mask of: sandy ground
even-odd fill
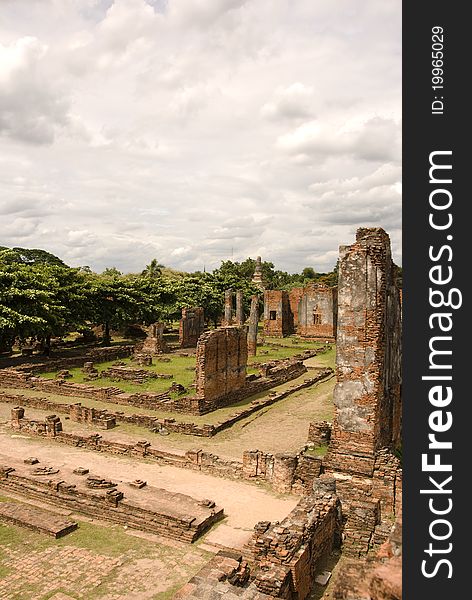
[[[150,485],[189,495],[197,499],[210,498],[223,507],[227,518],[206,535],[206,541],[234,547],[236,541],[240,546],[248,539],[256,522],[263,520],[281,520],[297,505],[298,497],[281,498],[255,485],[237,481],[233,481],[174,467],[151,464],[138,460],[101,454],[83,449],[73,448],[44,440],[31,439],[21,434],[14,433],[2,426],[0,430],[0,445],[3,454],[21,460],[29,456],[36,456],[42,465],[76,468],[80,466],[89,468],[94,474],[105,476],[116,481],[128,482],[137,479],[146,480]]]

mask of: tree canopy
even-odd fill
[[[224,291],[229,288],[243,291],[244,304],[249,311],[250,297],[258,291],[251,282],[257,261],[249,258],[242,262],[224,261],[212,272],[185,273],[169,269],[154,259],[139,273],[123,274],[115,267],[111,267],[98,274],[86,266],[71,268],[59,258],[44,250],[0,247],[0,350],[9,349],[15,339],[35,338],[41,340],[102,324],[105,341],[109,340],[110,330],[137,323],[148,325],[156,321],[172,321],[180,318],[182,307],[203,306],[206,318],[216,324],[224,309]],[[312,267],[305,267],[299,275],[277,270],[272,262],[262,262],[262,271],[265,284],[269,289],[289,289],[314,281],[336,285],[336,270],[328,274],[316,273]]]

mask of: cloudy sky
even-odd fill
[[[184,270],[213,269],[228,257],[237,260],[258,255],[293,273],[308,265],[321,272],[335,266],[339,244],[352,243],[358,226],[383,226],[391,235],[395,260],[401,264],[401,21],[400,0],[0,0],[0,245],[43,248],[60,256],[71,266],[88,265],[99,271],[110,265],[126,272],[140,270],[154,257],[167,266]]]

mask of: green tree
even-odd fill
[[[165,267],[161,264],[155,258],[151,260],[150,264],[145,267],[141,274],[143,276],[152,278],[161,277],[162,271]]]

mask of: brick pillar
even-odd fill
[[[242,290],[237,290],[236,293],[236,325],[240,325],[239,326],[244,324],[244,319],[243,298],[243,294]]]
[[[25,412],[23,407],[15,407],[11,409],[11,422],[12,426],[18,426],[20,421],[20,420],[24,418],[24,412]]]
[[[249,320],[248,339],[248,354],[255,357],[257,350],[257,336],[258,332],[259,310],[258,304],[259,300],[257,295],[253,295],[251,299],[251,304]]]
[[[233,310],[232,306],[233,302],[233,293],[232,289],[225,290],[225,295],[224,318],[224,325],[228,326],[232,324],[232,316]]]
[[[275,490],[280,493],[288,493],[291,491],[294,480],[295,473],[298,463],[298,459],[295,454],[285,453],[275,455],[273,476],[272,479],[272,483]]]
[[[358,229],[355,244],[340,248],[338,299],[338,330],[336,368],[337,382],[334,392],[335,415],[329,453],[326,462],[335,470],[372,476],[375,454],[381,447],[393,447],[399,436],[398,416],[400,407],[401,361],[401,315],[398,289],[396,285],[395,269],[391,256],[389,236],[380,228]]]

